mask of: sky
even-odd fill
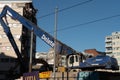
[[[112,32],[120,31],[120,0],[32,0],[34,8],[38,10],[36,16],[38,22],[38,26],[43,29],[47,32],[53,36],[54,36],[55,17],[55,15],[54,13],[56,8],[58,8],[57,21],[57,39],[63,43],[71,47],[77,51],[82,52],[86,49],[95,49],[102,52],[105,52],[105,37],[109,35],[111,35]],[[39,38],[37,38],[37,47],[36,51],[39,52],[48,52],[51,47],[44,42]]]

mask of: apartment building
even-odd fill
[[[110,35],[105,37],[105,44],[106,52],[107,54],[116,58],[117,58],[119,66],[120,64],[120,32],[118,31],[119,32],[114,32]]]
[[[20,65],[18,61],[17,56],[15,52],[6,35],[1,25],[0,26],[0,79],[5,79],[7,75],[8,78],[8,76],[10,71],[13,70],[15,71],[14,74],[20,73]],[[13,20],[8,16],[6,16],[7,20],[9,24],[8,24],[10,28],[12,34],[16,43],[23,58],[26,63],[26,66],[29,62],[30,52],[31,32],[27,29],[18,21]],[[35,16],[35,12],[34,11],[31,15],[29,11],[26,10],[30,10],[29,9],[33,11],[33,10],[35,11],[32,5],[32,0],[0,0],[0,12],[1,12],[4,6],[7,5],[13,9],[17,12],[25,17],[35,23],[37,23]],[[32,43],[33,49],[32,48],[33,55],[33,59],[35,59],[36,47],[36,37],[34,34],[33,39],[33,45]]]

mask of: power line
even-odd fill
[[[87,0],[87,1],[76,4],[62,9],[58,10],[58,12],[62,12],[75,7],[88,3],[94,0]],[[51,13],[44,15],[40,17],[37,18],[39,19],[52,15],[56,13],[52,12]]]
[[[80,3],[73,5],[69,7],[67,7],[63,9],[59,10],[59,12],[60,12],[73,8],[78,6],[81,5],[88,3],[94,0],[89,0],[81,3]]]
[[[106,20],[117,17],[120,17],[120,14],[116,15],[114,15],[112,16],[106,17],[99,19],[94,20],[83,23],[71,26],[66,27],[61,29],[56,30],[58,31],[62,31],[75,28],[85,25],[91,24],[97,22]],[[50,33],[53,32],[52,30]]]

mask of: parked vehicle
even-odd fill
[[[106,55],[98,55],[98,56],[86,59],[85,61],[80,63],[79,68],[83,70],[89,70],[102,69],[106,69],[115,70],[119,70],[118,62],[117,62],[116,58],[111,57]]]

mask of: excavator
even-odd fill
[[[22,69],[22,71],[21,69],[22,73],[28,72],[25,65],[24,60],[18,48],[11,32],[10,28],[8,24],[9,24],[6,18],[6,16],[10,16],[11,18],[12,19],[16,21],[18,21],[25,27],[30,31],[32,32],[51,47],[52,48],[56,47],[56,53],[59,54],[66,54],[67,57],[66,58],[67,62],[71,62],[68,60],[74,60],[69,58],[74,58],[75,61],[77,56],[78,60],[75,62],[78,62],[78,64],[81,62],[82,58],[83,55],[72,48],[68,46],[60,41],[56,39],[48,33],[39,27],[35,24],[33,23],[29,20],[24,17],[14,10],[8,6],[6,5],[3,9],[0,15],[0,22],[4,30],[4,31],[6,34],[16,54],[21,65]],[[77,55],[79,54],[80,56]],[[74,64],[73,62],[72,65]],[[55,42],[56,40],[56,44]]]

